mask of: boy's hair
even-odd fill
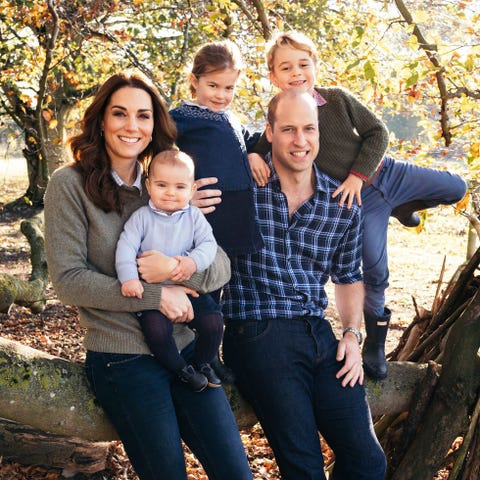
[[[177,149],[173,149],[169,150],[166,150],[159,153],[153,157],[148,167],[148,175],[149,177],[154,166],[158,164],[174,167],[184,167],[188,172],[189,177],[193,182],[194,178],[194,173],[195,171],[193,159],[187,154]]]
[[[289,47],[298,50],[305,51],[312,59],[316,67],[318,60],[318,56],[316,47],[312,40],[302,33],[295,31],[290,31],[288,32],[278,32],[267,45],[266,59],[268,68],[270,72],[273,72],[275,55],[278,49],[284,47]]]
[[[230,69],[240,72],[243,68],[243,63],[241,54],[236,44],[228,40],[207,43],[198,49],[194,56],[191,72],[197,79],[205,75]],[[190,90],[193,96],[196,90],[190,82]]]

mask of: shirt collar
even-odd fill
[[[214,112],[212,110],[211,110],[207,107],[203,105],[201,105],[192,101],[184,101],[183,103],[187,105],[196,107],[202,109]],[[226,109],[218,111],[217,111],[213,113],[220,113],[218,114],[225,113],[226,113],[227,110]]]
[[[157,209],[150,199],[149,201],[149,206],[152,211],[156,214],[163,216],[170,217],[182,214],[190,208],[190,205],[188,204],[183,208],[174,212],[170,213],[166,212],[165,211],[161,209]]]
[[[131,186],[137,188],[141,193],[142,191],[142,170],[141,166],[139,162],[137,162],[136,167],[137,172],[135,181],[134,182]],[[111,175],[117,185],[120,187],[124,186],[128,186],[120,177],[116,171],[115,170],[111,170]]]
[[[314,88],[313,93],[313,97],[317,104],[317,106],[322,106],[326,104],[327,102],[325,98],[316,90]]]

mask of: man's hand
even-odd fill
[[[173,258],[179,262],[173,271],[172,271],[170,279],[177,283],[181,283],[190,279],[190,278],[197,270],[197,266],[195,261],[191,257],[181,256],[176,256]]]
[[[137,279],[132,279],[123,283],[121,287],[121,292],[123,296],[128,297],[137,297],[141,300],[144,289],[142,283]]]
[[[212,213],[215,209],[215,205],[221,203],[221,190],[217,189],[208,189],[200,190],[200,188],[209,185],[217,184],[218,180],[216,177],[208,177],[196,180],[197,189],[191,201],[191,204],[197,207],[205,214]]]
[[[262,156],[256,153],[249,153],[248,158],[253,178],[259,187],[265,186],[271,173],[270,169],[264,160]]]
[[[345,181],[338,187],[332,195],[332,198],[335,198],[341,194],[339,201],[339,204],[343,206],[346,200],[347,202],[347,208],[350,209],[352,205],[355,198],[356,198],[358,206],[362,206],[361,194],[361,190],[363,185],[362,179],[353,174],[349,174]]]
[[[178,261],[156,250],[150,250],[142,253],[137,259],[137,264],[139,273],[142,279],[148,283],[160,283],[170,279],[172,272],[177,265]]]
[[[364,374],[360,348],[357,337],[351,332],[347,332],[340,341],[337,350],[336,360],[340,362],[345,361],[343,366],[337,373],[335,377],[339,379],[343,377],[342,382],[341,381],[343,387],[348,386],[353,387],[357,382],[361,385],[363,384]]]

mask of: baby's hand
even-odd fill
[[[363,184],[363,180],[355,175],[350,174],[347,178],[335,191],[332,195],[333,199],[334,198],[341,194],[339,204],[342,205],[347,201],[347,208],[350,209],[356,197],[359,206],[363,205],[362,204],[361,197],[361,191]]]
[[[270,169],[264,160],[262,156],[256,153],[248,153],[248,158],[253,177],[258,186],[261,187],[265,186],[267,182],[270,175]]]
[[[144,289],[141,283],[138,279],[132,279],[123,283],[121,287],[121,292],[123,296],[130,297],[137,297],[141,300]]]
[[[196,272],[197,266],[195,262],[192,258],[184,256],[175,256],[174,258],[179,262],[172,272],[170,279],[174,282],[179,283],[189,280],[192,275]]]

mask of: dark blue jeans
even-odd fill
[[[236,424],[223,388],[207,389],[200,393],[194,392],[167,370],[152,355],[135,355],[100,353],[88,351],[86,362],[86,373],[96,396],[118,432],[134,469],[141,480],[187,480],[187,475],[181,440],[182,438],[203,465],[209,479],[222,480],[251,480],[252,476]],[[189,345],[182,353],[188,358],[193,352],[193,345]]]
[[[336,460],[333,475],[333,480],[384,480],[386,460],[374,432],[364,388],[358,384],[353,387],[342,387],[340,381],[334,377],[342,365],[336,359],[337,341],[328,322],[322,318],[305,317],[292,319],[273,319],[261,321],[238,321],[226,320],[223,348],[224,361],[235,373],[240,390],[253,406],[275,455],[283,480],[325,480],[324,466],[318,432],[319,430],[335,453]]]

